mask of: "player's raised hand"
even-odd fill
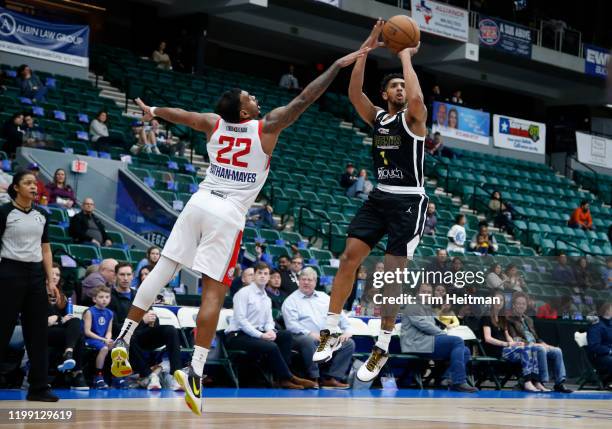
[[[142,121],[146,122],[152,120],[153,118],[153,114],[152,116],[150,106],[147,106],[140,98],[136,98],[135,101],[136,103],[143,112]]]
[[[418,51],[421,43],[419,42],[416,47],[408,48],[402,50],[398,52],[398,57],[400,57],[403,55],[408,55],[411,57],[415,55]]]
[[[357,59],[362,57],[366,55],[371,50],[367,46],[343,57],[339,59],[335,62],[339,67],[343,68],[348,66],[354,63]]]
[[[380,40],[380,36],[385,22],[382,18],[379,18],[373,28],[370,34],[361,46],[361,48],[367,47],[373,50],[379,47],[384,47],[384,42]]]

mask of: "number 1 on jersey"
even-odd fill
[[[248,167],[248,163],[240,160],[240,158],[250,153],[252,141],[248,138],[236,138],[229,136],[219,136],[219,143],[222,145],[229,144],[218,151],[216,161],[221,164],[226,164],[244,168]],[[239,147],[244,145],[243,149],[233,154],[232,159],[225,158],[222,156],[234,149],[234,146]]]

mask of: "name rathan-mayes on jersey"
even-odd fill
[[[204,181],[200,185],[201,189],[218,192],[222,196],[233,202],[246,213],[255,200],[266,180],[269,172],[270,158],[263,150],[261,142],[261,130],[262,120],[251,120],[238,123],[229,123],[220,118],[206,146],[210,161]]]

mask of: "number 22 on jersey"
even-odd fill
[[[229,136],[219,136],[219,143],[225,146],[219,150],[217,154],[216,161],[221,164],[225,164],[244,168],[248,167],[248,163],[239,159],[247,155],[248,155],[251,149],[252,140],[249,138],[236,138]],[[242,149],[237,151],[232,154],[228,154],[230,152],[235,148],[237,149],[244,146]],[[230,158],[223,157],[227,154],[232,157]]]

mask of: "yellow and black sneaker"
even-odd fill
[[[342,347],[342,345],[339,340],[341,333],[337,332],[332,333],[326,329],[320,331],[320,342],[313,356],[313,363],[318,364],[327,362],[332,359],[333,353],[337,350]]]
[[[363,382],[367,382],[371,381],[376,378],[387,361],[390,355],[382,349],[376,346],[374,346],[372,351],[368,359],[359,369],[356,375],[357,379]]]
[[[129,356],[129,346],[123,339],[119,338],[115,342],[114,346],[111,352],[111,361],[112,359],[111,371],[112,375],[120,378],[129,376],[132,372],[132,368],[128,360]]]
[[[174,377],[185,393],[185,402],[193,413],[199,416],[202,416],[202,378],[194,372],[194,371],[190,364],[189,366],[174,372]]]

